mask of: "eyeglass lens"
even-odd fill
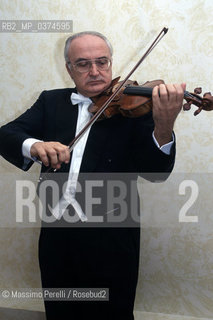
[[[80,72],[85,72],[89,71],[92,66],[92,63],[95,63],[97,68],[101,70],[107,70],[110,66],[111,62],[110,59],[106,58],[96,58],[98,59],[90,60],[83,60],[76,63],[75,66],[76,70]]]

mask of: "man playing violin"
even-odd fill
[[[67,71],[74,82],[79,93],[87,97],[93,97],[98,95],[103,91],[110,86],[112,79],[112,48],[109,42],[95,35],[86,34],[80,36],[72,37],[75,39],[66,42],[71,44],[65,48],[65,58]],[[182,107],[183,96],[185,88],[185,84],[170,84],[166,85],[162,84],[158,87],[156,86],[153,91],[153,116],[155,124],[154,134],[159,146],[161,146],[172,141],[172,131],[175,120]],[[32,144],[31,155],[34,156],[38,156],[46,166],[50,165],[54,168],[59,169],[62,162],[69,162],[70,154],[67,147],[58,143],[46,142]],[[158,93],[160,90],[160,97]]]
[[[173,168],[175,157],[175,142],[173,130],[174,123],[182,107],[185,84],[161,84],[153,89],[152,99],[153,105],[152,112],[139,118],[126,118],[119,114],[109,119],[94,123],[76,145],[71,155],[67,146],[84,125],[91,117],[88,107],[94,98],[110,87],[112,80],[112,48],[110,43],[102,34],[95,32],[83,32],[74,35],[67,39],[64,51],[67,71],[75,84],[75,88],[59,89],[42,92],[35,104],[17,119],[7,124],[0,129],[0,153],[4,158],[23,170],[28,170],[35,160],[42,161],[42,172],[49,166],[58,171],[67,173],[67,179],[72,182],[73,173],[133,173],[137,175],[143,173],[165,173],[167,177]],[[82,210],[75,203],[76,182],[67,189],[52,214],[57,218],[54,227],[42,226],[39,244],[39,258],[42,284],[43,288],[109,288],[109,301],[45,301],[46,316],[48,320],[69,319],[83,319],[87,317],[95,319],[118,319],[127,320],[134,319],[133,312],[138,273],[140,228],[116,227],[97,228],[81,227],[81,223],[85,225],[87,208]],[[64,211],[69,206],[79,217],[80,227],[74,228],[72,224],[61,227],[60,222],[63,218]],[[71,196],[70,204],[68,200]]]

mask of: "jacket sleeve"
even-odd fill
[[[32,165],[34,161],[30,161],[28,165],[23,169],[24,162],[24,158],[22,154],[22,145],[25,139],[30,138],[42,139],[43,126],[44,100],[45,100],[43,91],[33,106],[16,119],[1,127],[0,130],[0,155],[8,161],[19,168],[27,171]]]
[[[154,123],[152,117],[152,112],[143,117],[135,119],[134,124],[134,138],[132,146],[132,160],[135,166],[135,170],[140,173],[140,175],[149,180],[154,181],[160,180],[165,180],[169,175],[174,167],[176,150],[175,149],[175,140],[174,142],[169,155],[166,154],[159,149],[154,142],[152,134],[154,129]]]

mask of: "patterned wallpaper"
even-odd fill
[[[192,116],[196,108],[192,107],[189,112],[181,112],[175,124],[177,147],[177,157],[173,175],[166,184],[150,185],[141,181],[139,188],[141,198],[142,218],[141,257],[140,276],[135,309],[141,311],[167,313],[213,318],[213,279],[212,275],[213,249],[211,199],[213,164],[213,113],[204,111],[196,117]],[[113,75],[124,77],[140,58],[144,51],[164,26],[169,27],[169,32],[134,74],[131,78],[141,83],[148,80],[161,79],[168,83],[186,82],[188,91],[193,91],[195,87],[202,87],[204,92],[213,90],[213,15],[213,2],[209,0],[90,0],[60,0],[56,1],[44,0],[17,0],[11,1],[1,0],[0,5],[1,20],[28,20],[73,20],[73,32],[88,30],[100,31],[110,39],[114,47],[113,68]],[[31,106],[41,91],[56,88],[69,87],[73,85],[64,67],[63,52],[64,41],[69,35],[65,33],[6,33],[0,32],[0,79],[0,124],[8,122]],[[40,282],[36,252],[37,248],[38,229],[13,229],[1,228],[0,237],[0,287],[40,287]],[[10,217],[14,214],[14,205],[10,199],[13,194],[12,183],[15,177],[24,178],[25,174],[1,158],[0,163],[1,182],[0,189],[1,226],[11,227]],[[192,180],[198,185],[199,195],[193,205],[188,205],[188,213],[196,215],[200,218],[199,223],[178,223],[178,217],[181,209],[193,193],[194,188],[189,186],[184,196],[180,195],[180,183],[186,180]],[[19,301],[16,303],[2,299],[0,305],[39,310],[44,307],[41,303]],[[31,170],[31,174],[38,174],[39,166],[35,165]]]

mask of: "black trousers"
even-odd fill
[[[39,242],[39,260],[41,273],[42,287],[47,288],[109,288],[109,301],[45,301],[45,307],[47,320],[75,319],[112,320],[116,319],[129,320],[134,320],[133,312],[135,295],[138,276],[139,254],[139,248],[140,228],[100,228],[58,227],[50,228],[42,227]]]

